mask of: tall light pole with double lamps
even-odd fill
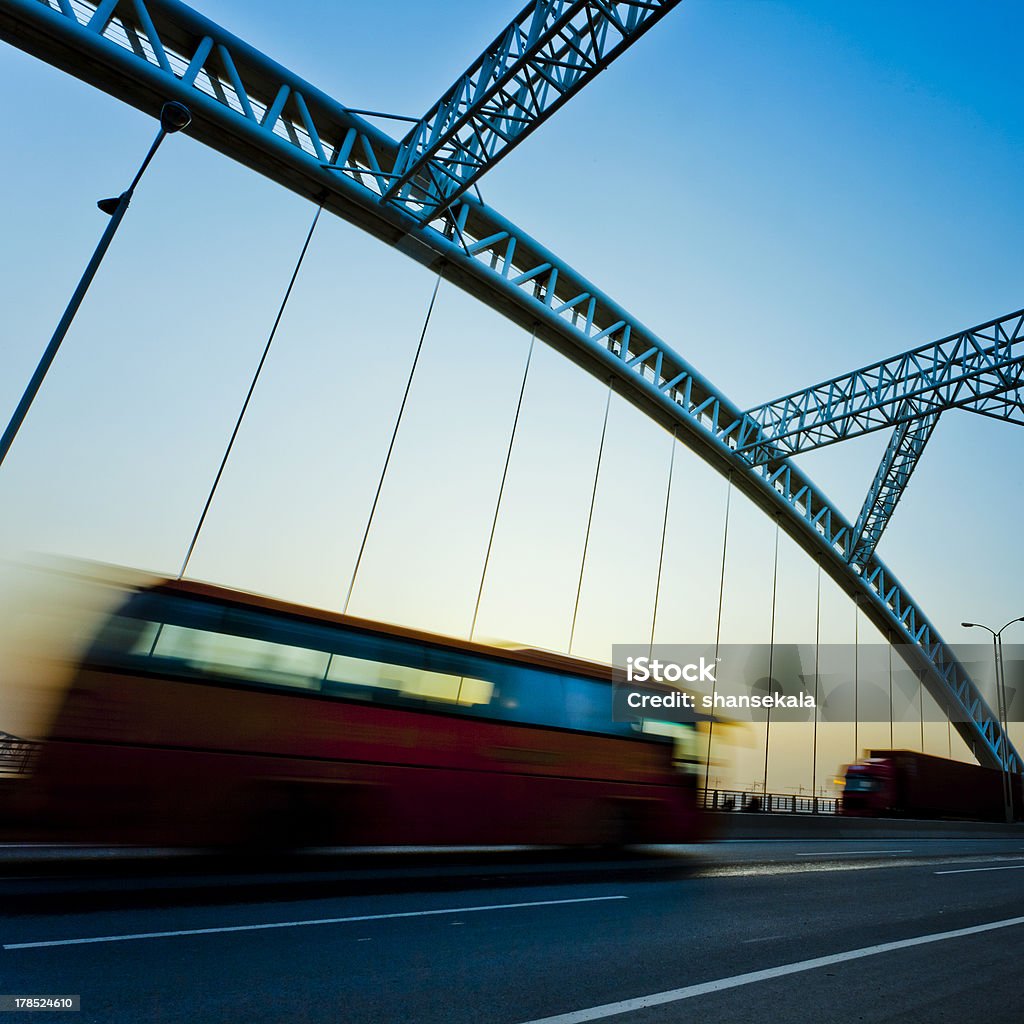
[[[0,465],[1,467],[50,366],[77,312],[128,207],[137,185],[165,136],[183,130],[191,121],[191,113],[187,107],[175,100],[163,104],[160,115],[160,130],[129,187],[117,197],[101,200],[96,205],[111,218],[46,348],[0,441]]]
[[[1004,802],[1007,822],[1012,822],[1014,818],[1013,789],[1007,760],[1008,730],[1008,710],[1006,698],[1004,666],[1003,662],[1001,636],[1004,630],[1015,623],[1024,621],[1024,615],[1010,620],[997,631],[980,623],[962,622],[963,628],[981,628],[992,634],[995,669],[996,690],[1000,723],[1003,734],[1003,770]]]

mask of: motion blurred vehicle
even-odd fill
[[[185,581],[166,581],[128,592],[72,669],[30,777],[19,784],[14,814],[22,838],[206,846],[577,844],[598,845],[691,841],[699,836],[694,727],[612,721],[611,668],[546,652],[490,647],[292,605],[237,591]]]
[[[1010,784],[1015,818],[1024,819],[1024,807],[1020,774],[1006,775],[996,770],[907,750],[872,750],[868,758],[847,766],[839,813],[851,816],[888,816],[918,818],[945,818],[992,821],[1005,821],[1006,797],[1004,786]]]

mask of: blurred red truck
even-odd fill
[[[854,816],[886,816],[916,818],[947,818],[992,821],[1006,821],[1008,803],[1015,821],[1024,818],[1024,801],[1020,775],[997,770],[906,750],[872,750],[869,757],[848,766],[840,807],[840,814]]]

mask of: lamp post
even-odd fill
[[[1003,737],[1002,742],[1002,760],[1004,784],[1004,804],[1006,811],[1006,820],[1011,823],[1014,819],[1013,790],[1009,770],[1007,750],[1008,740],[1008,709],[1006,700],[1004,667],[1002,655],[1001,636],[1004,630],[1015,623],[1024,621],[1024,615],[1010,620],[997,631],[980,623],[962,622],[963,628],[981,628],[992,634],[998,710]]]
[[[191,122],[191,113],[187,107],[175,101],[169,101],[163,105],[160,115],[160,129],[139,169],[127,190],[117,197],[100,200],[96,205],[111,218],[46,348],[0,441],[0,465],[1,467],[13,442],[72,322],[129,205],[135,189],[165,136],[182,130]]]

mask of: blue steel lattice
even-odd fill
[[[532,0],[417,124],[400,145],[386,199],[402,203],[421,219],[429,219],[446,209],[491,166],[505,155],[674,7],[681,0],[617,0]]]
[[[467,192],[446,215],[427,223],[383,200],[397,156],[398,142],[219,26],[174,0],[105,0],[98,6],[78,0],[0,0],[0,37],[153,115],[171,97],[187,104],[194,114],[189,134],[354,223],[427,266],[445,265],[445,277],[537,335],[604,380],[615,376],[626,384],[622,392],[654,419],[672,429],[770,515],[780,514],[783,526],[849,594],[859,596],[861,609],[895,643],[914,645],[918,669],[930,691],[967,721],[953,723],[983,764],[1019,767],[1019,758],[973,682],[916,603],[883,562],[874,556],[858,573],[847,562],[854,529],[811,480],[787,459],[769,464],[737,450],[735,434],[747,417],[661,339],[564,261]]]
[[[901,422],[894,431],[868,493],[854,529],[855,540],[850,557],[851,564],[860,567],[865,566],[872,555],[903,493],[921,455],[939,419],[939,413],[927,413],[917,419]]]
[[[1024,311],[1019,311],[853,372],[837,377],[748,410],[733,430],[739,451],[756,461],[773,463],[788,456],[896,425],[858,519],[848,561],[862,571],[872,555],[942,412],[958,407],[1007,422],[1024,423],[1020,387],[1024,374]]]
[[[809,387],[751,409],[732,429],[738,449],[764,461],[805,451],[954,408],[967,409],[1019,424],[1024,423],[1024,409],[1018,392],[1024,380],[1024,310],[1020,310],[864,368]]]

